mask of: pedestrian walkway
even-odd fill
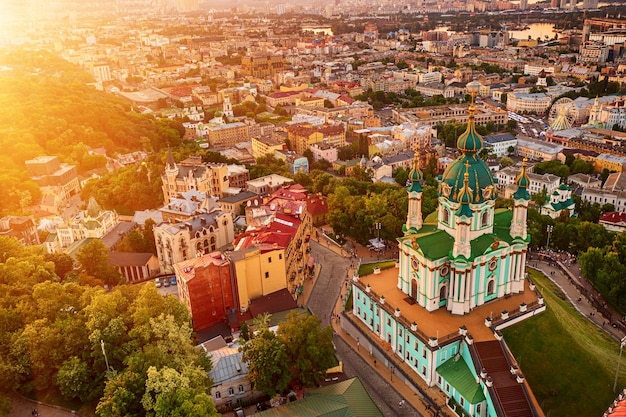
[[[595,308],[590,300],[586,298],[555,263],[547,260],[532,260],[531,264],[533,268],[541,272],[560,288],[570,302],[578,312],[619,342],[626,334],[618,328],[613,327],[611,317],[605,317]]]
[[[77,416],[82,417],[82,415],[74,411],[51,405],[44,404],[38,401],[34,401],[21,396],[17,394],[12,394],[10,397],[12,409],[5,417],[28,417],[29,415],[34,416],[33,411],[37,410],[39,417],[64,417]]]

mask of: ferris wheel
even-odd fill
[[[548,122],[550,126],[553,130],[562,130],[571,128],[576,120],[578,115],[578,111],[574,102],[572,99],[564,97],[556,101],[552,106],[549,113]]]

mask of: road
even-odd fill
[[[343,363],[344,374],[349,377],[357,376],[361,381],[377,406],[385,416],[421,416],[407,401],[403,407],[399,407],[399,402],[403,399],[393,387],[385,380],[368,364],[340,337],[335,334],[334,341],[337,350],[337,354]],[[324,327],[330,323],[330,315],[340,294],[341,287],[346,281],[347,275],[351,262],[350,258],[345,258],[312,240],[310,243],[311,253],[322,266],[308,301],[308,308],[320,318]]]
[[[363,384],[373,400],[384,416],[422,416],[407,401],[401,408],[398,403],[403,399],[393,387],[376,372],[339,336],[335,336],[334,341],[339,358],[342,360],[344,373],[347,377],[352,377],[357,376]]]
[[[307,304],[311,311],[321,319],[323,327],[330,324],[330,315],[340,293],[341,286],[345,281],[351,261],[339,255],[318,243],[312,240],[310,242],[311,254],[320,263],[321,267],[319,275],[313,288]]]

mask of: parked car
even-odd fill
[[[157,288],[160,288],[162,285],[161,279],[159,278],[155,278],[155,284]]]
[[[177,285],[176,276],[172,276],[170,280],[170,282],[172,286]]]
[[[163,286],[165,287],[169,287],[170,285],[170,281],[166,276],[163,280]]]

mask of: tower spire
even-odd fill
[[[422,173],[420,169],[419,148],[418,142],[416,140],[413,167],[409,174],[409,183],[407,189],[409,201],[406,224],[402,227],[405,235],[420,230],[423,224],[421,204],[422,194],[423,190],[421,185]]]

